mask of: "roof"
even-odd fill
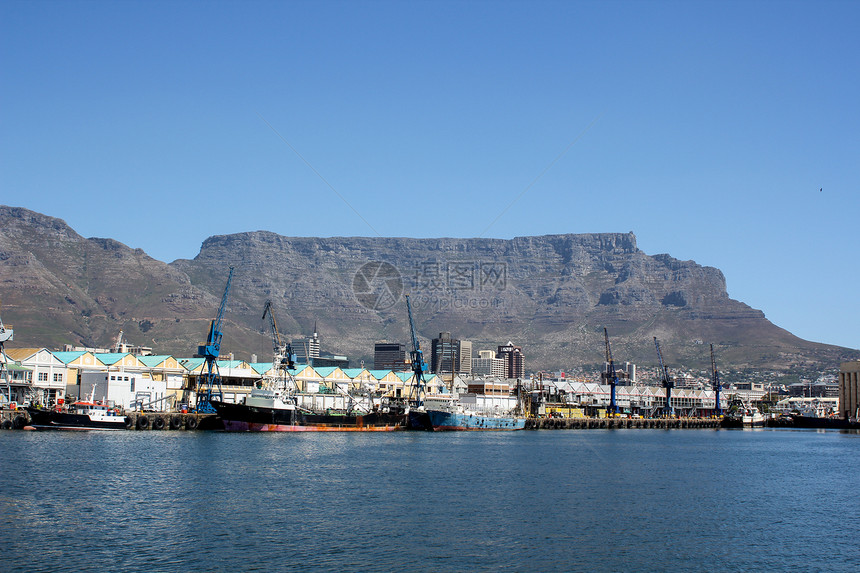
[[[171,355],[151,355],[149,356],[139,356],[138,360],[148,367],[153,367],[157,366],[163,362],[171,357]]]
[[[319,376],[325,378],[332,374],[336,370],[340,368],[336,366],[330,366],[328,367],[315,367],[314,369]]]
[[[42,349],[38,348],[8,348],[4,350],[6,355],[13,359],[17,361],[21,361],[30,357],[37,353]]]
[[[371,375],[378,380],[382,379],[389,375],[393,371],[387,370],[376,369],[374,370],[369,370]]]
[[[361,373],[367,371],[363,368],[347,368],[342,370],[343,372],[348,378],[353,379],[361,375]]]
[[[257,362],[258,363],[249,363],[249,366],[259,374],[263,374],[268,371],[272,369],[273,365],[273,362],[265,362],[261,363]]]
[[[83,355],[86,354],[86,351],[61,351],[59,352],[51,352],[55,357],[67,365]]]
[[[195,370],[203,364],[205,360],[202,358],[183,358],[178,360],[181,366],[185,368],[186,370],[191,371]]]
[[[99,361],[108,366],[116,363],[120,361],[130,353],[98,353],[94,355]]]
[[[401,381],[406,382],[410,381],[413,377],[415,375],[411,372],[396,372],[396,374]]]

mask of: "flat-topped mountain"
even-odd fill
[[[722,366],[785,369],[799,365],[834,367],[841,360],[858,359],[860,352],[802,340],[769,322],[761,312],[729,297],[721,271],[664,255],[647,255],[638,249],[633,233],[570,234],[508,239],[294,238],[263,231],[209,237],[194,259],[164,263],[110,239],[82,238],[61,220],[19,208],[0,207],[0,317],[15,326],[15,345],[111,345],[121,329],[128,341],[180,356],[190,356],[206,335],[209,321],[215,316],[231,265],[235,268],[221,349],[248,360],[253,352],[266,361],[272,349],[261,317],[265,301],[271,298],[281,332],[290,338],[311,334],[316,323],[325,350],[348,355],[354,364],[371,367],[374,341],[410,341],[404,294],[410,294],[416,326],[424,348],[441,331],[473,342],[474,352],[510,342],[523,346],[527,369],[560,369],[603,361],[603,326],[609,328],[615,359],[649,366],[657,362],[652,337],[658,336],[666,360],[674,364],[702,365],[709,361],[708,343],[714,343]]]

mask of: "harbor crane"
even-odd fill
[[[412,397],[413,390],[410,390],[409,400],[418,408],[423,406],[425,390],[425,382],[424,375],[427,370],[427,365],[424,361],[423,355],[416,334],[413,320],[409,295],[405,295],[407,306],[412,345],[412,350],[410,353],[411,364],[415,379],[413,387],[415,394],[414,401]]]
[[[654,337],[654,339],[660,366],[663,386],[666,390],[666,405],[664,409],[664,417],[670,417],[674,416],[674,410],[671,404],[671,391],[675,383],[670,378],[663,359],[659,343],[657,337]]]
[[[719,373],[716,365],[713,344],[710,344],[710,348],[712,372],[712,385],[715,392],[715,413],[720,418],[723,414],[721,407],[720,398],[721,389],[722,387],[719,378]]]
[[[5,342],[13,340],[13,336],[14,332],[11,326],[5,327],[2,321],[2,317],[0,317],[0,380],[5,381],[6,399],[7,403],[12,401],[10,376],[7,368],[8,360],[4,346]]]
[[[271,332],[273,351],[273,362],[280,374],[280,378],[284,379],[288,377],[288,370],[295,369],[295,356],[289,343],[283,343],[278,328],[273,309],[271,300],[267,300],[265,304],[262,320],[265,320],[268,315],[269,319],[269,324]]]
[[[222,336],[222,325],[233,275],[234,267],[230,266],[226,284],[217,315],[211,322],[208,336],[206,342],[198,347],[198,351],[195,357],[204,358],[203,368],[198,385],[196,411],[203,413],[216,413],[211,403],[212,398],[222,400],[221,377],[217,362],[220,352],[220,347]]]
[[[612,356],[610,343],[608,335],[608,330],[604,326],[606,364],[607,362],[606,371],[603,376],[608,380],[610,387],[610,398],[609,413],[610,417],[614,417],[618,413],[618,409],[616,399],[616,386],[618,382],[618,379]]]

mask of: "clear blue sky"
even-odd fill
[[[361,2],[51,2],[6,0],[0,4],[0,202],[62,218],[84,236],[111,237],[164,261],[194,257],[206,236],[264,229],[290,236],[509,237],[540,234],[634,231],[641,249],[720,268],[725,273],[729,295],[763,311],[771,321],[803,338],[859,348],[860,142],[860,2],[513,2],[495,1]]]

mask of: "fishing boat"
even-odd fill
[[[765,427],[768,417],[761,413],[757,407],[749,406],[744,406],[729,414],[724,417],[721,423],[722,427],[733,428],[744,428]]]
[[[26,409],[31,419],[30,426],[39,429],[78,430],[127,430],[127,418],[111,407],[94,401],[78,401],[71,404],[67,410],[59,409],[45,409],[28,406]]]
[[[239,403],[231,403],[215,400],[211,402],[223,424],[225,431],[232,432],[288,432],[311,431],[392,431],[406,429],[407,419],[403,413],[384,409],[376,409],[369,412],[339,411],[314,412],[298,406],[294,398],[287,393],[280,390],[264,389],[255,389]]]

